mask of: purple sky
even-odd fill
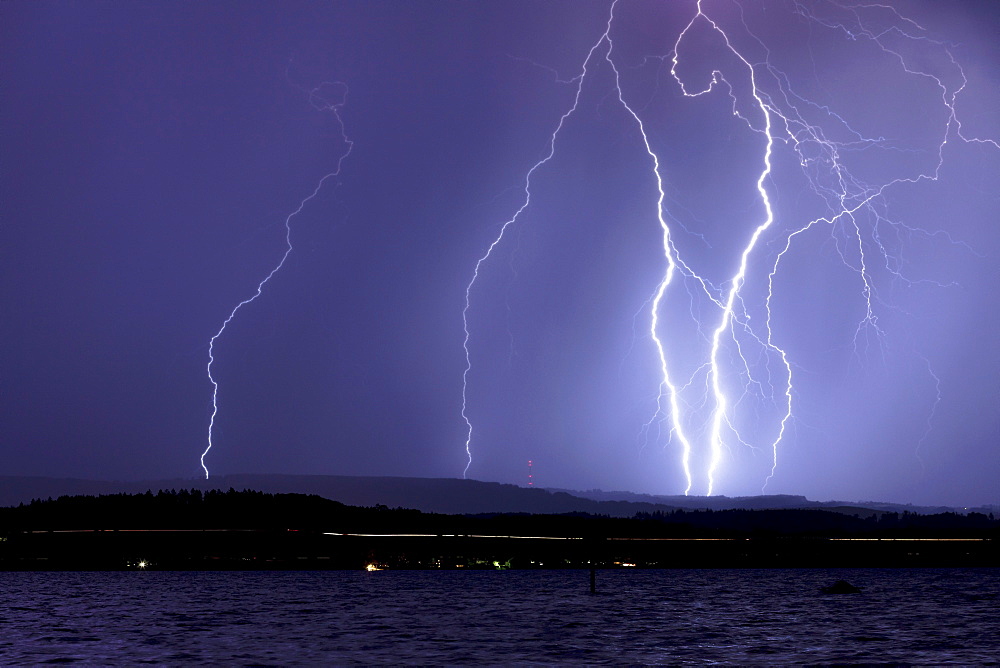
[[[789,493],[828,498],[971,504],[1000,502],[1000,227],[1000,10],[990,2],[890,2],[849,11],[827,2],[705,0],[703,17],[678,38],[697,13],[695,2],[619,0],[608,37],[609,2],[13,2],[0,5],[0,473],[105,478],[198,477],[212,409],[207,345],[237,304],[249,298],[285,253],[285,222],[325,177],[341,167],[289,221],[293,251],[256,300],[242,307],[213,346],[219,406],[207,463],[212,473],[269,472],[456,477],[465,471],[463,308],[477,262],[499,237],[469,293],[466,414],[472,426],[470,478],[524,484],[531,458],[536,485],[678,494],[706,494]],[[646,142],[657,157],[674,274],[658,305],[658,332],[679,409],[674,420],[649,322],[668,265],[658,213],[658,183]],[[768,211],[757,187],[768,145],[765,121],[771,122],[770,168],[762,183],[774,217],[751,251],[729,320],[722,319],[743,252]]]

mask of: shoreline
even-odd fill
[[[1000,568],[1000,544],[992,538],[883,538],[743,537],[687,538],[597,537],[494,537],[463,535],[333,535],[329,532],[290,530],[96,530],[42,531],[8,536],[0,545],[0,571],[169,570],[433,570],[630,569],[708,568],[713,569],[807,568]]]

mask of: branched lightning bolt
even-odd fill
[[[771,131],[771,113],[758,88],[753,65],[733,47],[728,36],[713,20],[704,14],[699,0],[696,14],[680,34],[674,46],[672,74],[685,96],[698,96],[711,92],[716,83],[723,80],[721,72],[713,72],[713,80],[708,88],[697,93],[689,93],[677,73],[678,62],[681,43],[687,33],[699,18],[704,18],[723,38],[727,47],[748,70],[753,96],[764,117],[764,127],[762,133],[766,138],[762,169],[756,181],[756,187],[765,211],[765,220],[758,225],[741,253],[739,266],[735,275],[731,278],[719,322],[712,335],[709,372],[715,405],[711,421],[710,444],[711,458],[707,473],[708,483],[707,494],[713,494],[715,472],[721,462],[723,453],[722,425],[724,420],[732,428],[727,416],[728,397],[721,385],[719,362],[719,350],[723,333],[731,328],[736,304],[746,277],[748,260],[759,239],[775,220],[769,196],[764,185],[771,171],[771,159],[774,140]],[[736,114],[736,99],[730,86],[730,94],[733,98],[734,114]],[[768,344],[775,348],[768,332]],[[788,414],[782,422],[782,431]],[[784,359],[784,351],[778,349]],[[791,373],[785,361],[786,369]],[[777,440],[773,447],[777,449]]]
[[[212,387],[212,410],[208,431],[207,446],[200,456],[200,463],[207,480],[209,476],[209,471],[205,463],[205,457],[212,448],[215,420],[218,413],[218,383],[211,372],[214,361],[214,345],[241,308],[251,303],[261,296],[265,285],[280,271],[293,250],[291,238],[291,220],[302,211],[306,204],[317,196],[326,182],[339,176],[344,161],[349,155],[353,147],[353,142],[347,137],[340,111],[346,103],[347,91],[346,85],[339,82],[326,82],[310,90],[306,90],[310,104],[318,111],[331,112],[337,123],[345,149],[339,158],[335,169],[321,177],[314,188],[284,220],[285,233],[285,249],[279,261],[259,283],[253,295],[237,304],[232,310],[219,329],[210,339],[208,349],[207,375]],[[335,93],[335,99],[331,101],[327,96]]]
[[[578,107],[589,63],[594,53],[605,40],[611,28],[612,17],[609,17],[604,34],[590,49],[582,67],[582,73],[565,83],[575,83],[576,89],[571,107],[561,115],[556,128],[550,136],[546,155],[529,169],[525,177],[523,188],[524,197],[519,207],[512,216],[501,225],[498,234],[475,264],[472,277],[465,289],[465,298],[462,318],[464,335],[463,344],[464,355],[466,364],[463,372],[461,416],[466,426],[465,451],[468,458],[463,473],[465,479],[472,462],[471,444],[473,431],[473,426],[468,414],[468,377],[472,367],[471,356],[469,348],[470,332],[468,320],[472,290],[479,277],[480,268],[490,257],[495,249],[503,240],[508,229],[518,221],[524,211],[531,205],[531,180],[536,171],[552,159],[555,154],[556,140],[566,121]]]
[[[854,333],[854,352],[860,359],[873,340],[884,353],[886,332],[879,320],[880,299],[874,274],[880,263],[894,280],[912,284],[884,242],[888,228],[900,237],[909,234],[944,235],[950,243],[959,244],[945,232],[921,230],[885,216],[885,193],[900,186],[938,180],[948,139],[1000,149],[996,139],[966,136],[956,110],[957,99],[967,85],[965,74],[946,44],[929,38],[926,29],[884,3],[843,6],[824,0],[791,2],[793,11],[812,26],[841,33],[850,41],[870,41],[895,63],[902,75],[925,79],[937,87],[946,112],[933,167],[872,184],[853,176],[843,156],[867,150],[914,152],[882,137],[865,137],[828,106],[809,101],[794,90],[787,75],[771,63],[771,51],[748,27],[740,0],[713,2],[697,0],[693,16],[678,33],[668,56],[647,56],[639,68],[649,63],[670,64],[670,75],[685,99],[721,93],[730,95],[732,113],[762,138],[759,165],[753,180],[762,215],[751,223],[736,265],[725,282],[716,286],[685,261],[673,240],[669,218],[661,164],[640,113],[622,93],[621,68],[613,61],[615,12],[621,0],[612,0],[605,29],[589,51],[578,76],[569,81],[577,87],[572,106],[564,112],[549,139],[547,154],[526,173],[523,200],[476,263],[472,278],[466,286],[463,312],[465,366],[462,385],[462,417],[466,426],[466,475],[472,462],[472,423],[468,414],[469,376],[471,369],[469,313],[472,293],[481,268],[531,203],[531,177],[555,155],[557,139],[568,118],[576,111],[592,61],[599,50],[614,74],[618,102],[635,123],[657,184],[656,218],[660,224],[665,271],[648,302],[649,334],[657,353],[661,382],[655,415],[642,427],[646,432],[661,416],[670,422],[670,434],[680,443],[680,463],[687,482],[685,495],[693,489],[692,455],[695,445],[687,425],[702,406],[688,404],[681,396],[703,376],[706,389],[708,463],[703,473],[708,494],[713,495],[730,437],[738,444],[762,451],[740,433],[734,410],[747,395],[768,396],[780,409],[767,449],[771,465],[764,486],[775,476],[779,449],[793,414],[793,366],[772,325],[776,278],[795,241],[816,228],[828,225],[835,250],[846,267],[856,273],[863,310]],[[669,366],[669,346],[661,313],[672,285],[679,280],[692,300],[691,314],[708,346],[706,358],[686,381],[675,382]],[[773,162],[779,148],[794,154],[812,191],[825,206],[827,214],[810,220],[778,220],[770,192]],[[710,82],[695,91],[679,72],[688,34],[704,28],[719,36],[750,92],[743,100],[721,70],[713,70]],[[953,71],[947,77],[909,56],[897,42],[940,50]],[[736,7],[739,37],[764,55],[756,58],[731,35],[714,13]],[[695,294],[700,294],[718,311],[710,326],[694,311]],[[735,399],[724,378],[731,372],[745,379],[743,393]],[[755,345],[765,370],[758,377],[748,356]],[[890,27],[870,28],[867,16],[890,16]],[[764,293],[757,303],[743,288],[753,279]],[[840,19],[821,17],[818,7],[838,9]],[[926,362],[940,401],[940,381]],[[752,320],[751,307],[760,309],[765,317]],[[731,371],[723,358],[723,350],[732,357]]]
[[[664,276],[657,287],[650,305],[650,335],[656,347],[662,380],[658,414],[661,409],[663,394],[665,389],[673,432],[681,443],[681,463],[687,484],[684,491],[685,495],[689,493],[693,484],[690,462],[692,446],[686,434],[681,414],[679,392],[671,378],[664,344],[659,335],[660,308],[667,290],[678,270],[676,251],[672,242],[670,228],[665,218],[665,192],[660,170],[660,159],[652,148],[641,118],[625,100],[622,93],[620,82],[620,74],[611,57],[614,48],[609,36],[610,26],[604,37],[610,42],[605,58],[615,75],[617,97],[622,106],[636,122],[646,151],[653,163],[653,172],[656,179],[658,196],[657,205],[657,219],[662,232],[662,247],[667,266]],[[612,21],[614,9],[616,2],[612,7]]]

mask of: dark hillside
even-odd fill
[[[1000,522],[988,515],[889,513],[863,517],[822,510],[748,510],[652,512],[623,519],[584,513],[546,514],[506,513],[447,515],[379,505],[364,507],[350,506],[314,495],[235,491],[168,490],[155,493],[60,497],[0,509],[0,569],[115,569],[141,566],[173,569],[334,568],[584,567],[591,565],[606,567],[748,567],[868,565],[887,566],[997,566]]]

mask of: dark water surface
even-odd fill
[[[86,664],[165,663],[258,664],[681,663],[728,663],[751,664],[890,662],[920,664],[984,664],[1000,662],[1000,570],[627,570],[598,572],[598,594],[590,595],[587,571],[179,572],[104,572],[0,573],[0,665],[79,661]],[[824,595],[818,590],[842,578],[865,589],[860,595]]]

